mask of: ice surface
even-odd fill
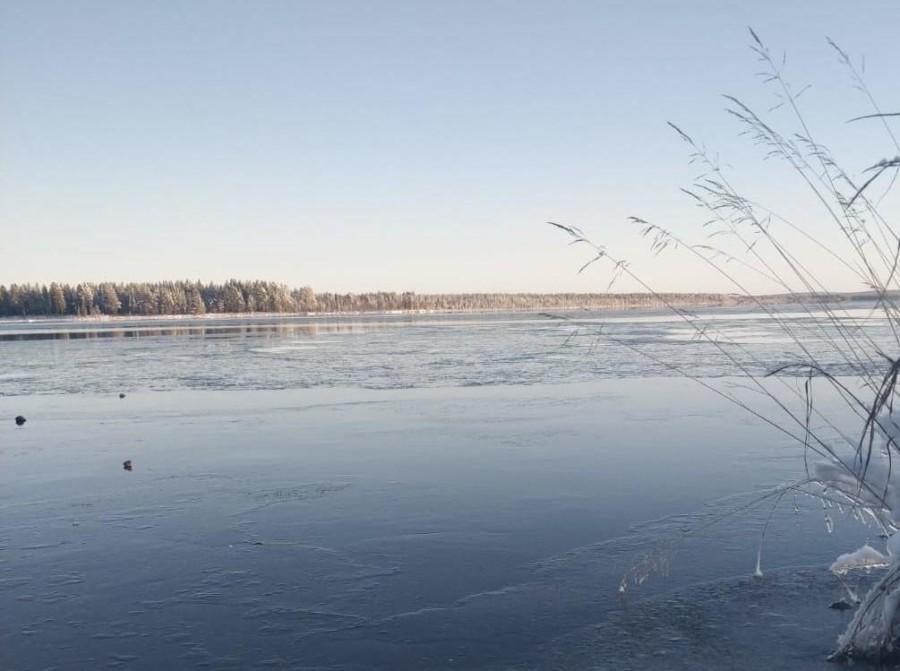
[[[704,525],[718,510],[743,505],[747,498],[720,500],[735,490],[782,479],[801,463],[770,458],[784,449],[725,405],[700,409],[688,383],[674,380],[620,380],[589,384],[444,390],[334,390],[132,393],[124,401],[113,395],[0,397],[0,414],[18,408],[30,417],[26,430],[0,424],[0,512],[5,523],[0,531],[0,668],[97,667],[117,664],[138,670],[206,664],[216,668],[262,668],[273,659],[331,669],[497,668],[537,663],[559,637],[608,619],[626,605],[684,585],[751,572],[760,522],[769,509],[713,527],[668,555],[669,578],[650,571],[624,602],[616,595],[620,577],[639,556],[656,551],[658,539],[678,538],[682,529]],[[800,518],[788,506],[778,511],[769,530],[766,578],[783,566],[820,561],[855,536],[822,537],[819,514],[804,502]],[[720,447],[724,437],[745,447],[740,470]],[[126,457],[135,465],[130,474],[120,467]]]
[[[604,671],[736,671],[821,671],[844,668],[827,661],[834,640],[850,619],[846,612],[828,608],[837,593],[835,579],[819,568],[794,567],[789,569],[769,570],[764,578],[736,577],[692,585],[641,600],[593,625],[578,630],[556,640],[547,654],[534,668]]]
[[[128,335],[74,336],[0,341],[3,360],[16,362],[17,374],[0,378],[0,417],[28,416],[24,429],[0,421],[0,668],[132,668],[502,669],[555,668],[558,659],[575,659],[574,668],[602,668],[609,645],[584,633],[607,632],[631,638],[612,645],[618,660],[634,649],[652,657],[666,636],[687,668],[768,666],[764,655],[796,661],[794,668],[817,668],[847,617],[826,608],[845,588],[827,569],[828,559],[864,542],[874,530],[840,523],[832,536],[822,533],[822,508],[811,498],[775,511],[766,535],[763,578],[750,577],[768,507],[746,507],[762,490],[796,478],[804,462],[799,449],[686,380],[649,377],[658,371],[616,349],[598,349],[586,367],[586,348],[553,350],[564,342],[558,326],[533,318],[469,322],[346,325],[309,332],[248,325],[177,334],[137,328]],[[617,322],[621,333],[665,350],[674,360],[693,361],[703,352],[662,318]],[[669,595],[684,606],[679,633],[662,614],[628,620]],[[740,319],[725,326],[744,332],[761,354],[784,350],[760,335],[760,325]],[[643,557],[650,557],[639,581],[620,596],[619,581]],[[697,611],[704,616],[698,639],[686,625]],[[722,510],[744,511],[714,525]],[[317,342],[313,350],[295,345],[307,337]],[[759,610],[739,609],[760,595]],[[709,359],[708,371],[725,370]]]
[[[668,313],[577,313],[568,313],[573,321],[552,320],[533,314],[445,315],[386,315],[315,318],[299,317],[164,321],[6,322],[0,326],[0,345],[4,361],[16,362],[15,369],[0,371],[0,395],[158,390],[288,389],[326,387],[383,389],[560,383],[629,377],[671,377],[673,370],[613,341],[596,337],[599,326],[612,337],[649,350],[662,361],[713,378],[736,374],[735,364],[711,344],[697,339],[678,317]],[[733,351],[749,369],[763,375],[773,366],[796,361],[800,355],[776,322],[762,313],[722,309],[700,313],[724,335],[742,347]],[[845,369],[814,323],[795,314],[791,329],[833,374]],[[890,345],[893,337],[886,321],[861,308],[851,310],[873,340]]]

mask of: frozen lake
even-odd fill
[[[578,315],[580,324],[528,315],[232,320],[228,322],[0,323],[0,669],[760,669],[819,669],[849,614],[827,608],[843,591],[826,567],[838,555],[878,535],[835,512],[836,530],[826,534],[821,504],[784,499],[773,515],[763,551],[764,578],[753,578],[759,534],[772,504],[754,507],[685,538],[667,558],[669,570],[619,594],[620,579],[647,553],[767,489],[802,477],[802,450],[785,437],[705,389],[622,345],[596,338],[599,315]],[[737,383],[734,369],[670,316],[636,313],[601,318],[615,338],[651,348],[655,356],[723,385]],[[710,315],[743,346],[736,356],[777,365],[795,356],[778,327],[758,314],[722,310]],[[852,314],[876,338],[887,337],[886,325],[861,308]],[[817,336],[803,314],[789,315],[814,349]],[[11,419],[21,413],[29,422],[19,429]]]

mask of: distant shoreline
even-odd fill
[[[601,304],[574,305],[504,306],[499,307],[423,309],[364,310],[276,312],[220,312],[143,315],[139,314],[96,315],[50,315],[0,316],[0,323],[111,323],[135,321],[169,322],[192,321],[219,321],[257,318],[272,319],[368,317],[522,313],[543,313],[552,312],[567,313],[591,311],[602,312],[628,311],[641,312],[666,311],[665,300],[677,308],[710,308],[756,307],[757,301],[765,305],[784,305],[818,303],[841,303],[874,301],[878,296],[872,292],[838,293],[813,296],[808,294],[776,294],[750,297],[726,294],[696,294],[702,300],[692,301],[686,298],[690,294],[630,294],[608,295],[612,298],[643,297],[642,301]],[[586,298],[596,298],[597,294],[586,294]]]
[[[33,284],[0,286],[0,317],[25,319],[48,318],[89,318],[200,317],[207,315],[299,315],[421,314],[569,310],[626,310],[639,308],[662,309],[796,303],[811,304],[824,302],[838,303],[861,298],[877,298],[875,292],[851,293],[791,293],[751,296],[729,293],[699,292],[613,292],[500,293],[484,292],[429,294],[378,291],[359,293],[316,292],[312,287],[293,288],[275,282],[233,279],[221,284],[196,282],[188,280],[134,283]]]

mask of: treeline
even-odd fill
[[[200,315],[208,313],[236,313],[259,312],[281,313],[315,311],[316,300],[314,292],[308,287],[292,290],[284,285],[270,282],[230,280],[223,284],[183,281],[148,283],[83,283],[75,285],[52,283],[48,285],[20,285],[0,286],[0,316],[59,316],[136,315],[141,316],[164,315]]]
[[[517,293],[417,294],[413,292],[315,293],[311,287],[291,288],[275,282],[230,280],[221,284],[186,281],[147,283],[96,283],[36,285],[32,284],[0,286],[0,317],[129,315],[138,316],[171,315],[200,315],[210,313],[319,313],[454,310],[536,310],[587,308],[598,309],[660,308],[670,305],[700,307],[738,304],[748,300],[734,295],[708,293],[652,294],[553,294]]]

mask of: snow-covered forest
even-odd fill
[[[230,280],[222,284],[187,281],[171,281],[151,283],[81,283],[74,286],[55,282],[49,285],[15,284],[0,287],[0,317],[123,315],[196,315],[210,313],[320,313],[438,310],[502,310],[663,308],[665,304],[685,306],[710,306],[733,305],[745,302],[747,298],[728,294],[692,293],[657,295],[629,293],[560,293],[554,294],[510,293],[419,294],[412,292],[316,293],[311,287],[293,288],[276,282]],[[778,296],[769,300],[788,303],[790,297]]]

